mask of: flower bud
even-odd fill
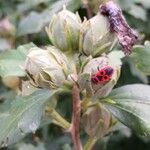
[[[28,54],[27,59],[25,65],[25,69],[35,85],[39,87],[46,88],[55,88],[59,87],[63,85],[63,83],[67,77],[67,76],[71,71],[71,70],[68,66],[68,61],[65,55],[63,55],[61,51],[60,51],[54,47],[47,47],[46,50],[41,49],[37,47],[33,48],[32,48],[30,53]]]
[[[78,50],[79,44],[79,39],[80,25],[81,21],[78,15],[76,15],[73,13],[69,11],[64,8],[62,11],[52,17],[51,21],[49,25],[50,26],[46,28],[46,31],[53,45],[60,49],[60,50],[69,52],[70,51],[74,51]]]
[[[78,83],[81,90],[87,89],[86,90],[87,96],[92,97],[90,98],[95,99],[107,96],[109,94],[116,83],[120,75],[120,69],[121,63],[120,58],[123,56],[113,57],[116,56],[115,51],[106,56],[102,56],[91,60],[86,64],[82,70],[82,71],[79,76]]]
[[[83,22],[83,24],[81,28],[80,35],[80,50],[86,55],[92,55],[93,57],[98,56],[99,56],[103,53],[107,51],[111,50],[114,45],[116,39],[114,34],[110,32],[110,25],[108,19],[99,13],[97,15],[89,20]]]
[[[112,122],[112,117],[109,111],[103,106],[99,104],[94,105],[96,106],[90,107],[89,107],[85,113],[83,115],[83,120],[82,118],[84,128],[87,134],[91,137],[96,137],[97,139],[102,137],[107,134],[111,126]]]

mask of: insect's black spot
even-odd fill
[[[102,81],[102,76],[97,76],[98,80],[101,81]]]
[[[98,82],[98,78],[94,77],[91,79],[94,84],[97,84]]]
[[[102,76],[106,73],[103,71],[104,70],[100,71],[100,75]]]
[[[105,69],[106,75],[111,76],[113,73],[113,68],[109,67]]]
[[[104,76],[105,81],[106,80],[110,78],[108,76]]]

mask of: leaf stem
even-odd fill
[[[70,123],[63,118],[56,110],[50,107],[47,107],[46,109],[46,113],[47,111],[50,116],[51,118],[52,116],[53,122],[53,123],[58,125],[65,129],[66,130],[68,130],[70,127]]]
[[[95,137],[90,137],[84,147],[84,150],[91,150],[93,146],[94,146],[97,141],[97,138]]]
[[[80,91],[77,85],[75,83],[72,90],[73,103],[73,107],[72,120],[70,130],[74,146],[74,149],[77,150],[81,150],[83,149],[82,146],[80,139],[79,129],[80,123],[80,116],[81,106],[80,95]]]

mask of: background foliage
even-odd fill
[[[34,46],[35,43],[38,46],[49,44],[49,41],[44,28],[50,21],[52,15],[62,9],[62,5],[66,5],[69,10],[78,11],[82,19],[86,14],[86,10],[81,0],[11,0],[0,0],[0,52],[5,52],[0,54],[0,66],[0,75],[4,77],[9,75],[23,77],[24,71],[20,68],[16,67],[18,63],[21,64],[28,52],[28,48]],[[150,76],[150,43],[147,41],[144,46],[140,45],[146,40],[150,40],[150,0],[117,0],[118,4],[120,5],[129,24],[140,33],[140,40],[134,48],[134,51],[130,58],[125,58],[121,73],[121,77],[116,87],[119,87],[123,85],[137,83],[150,84],[149,74]],[[63,150],[71,150],[71,140],[70,135],[64,134],[60,128],[51,124],[49,125],[41,125],[41,128],[36,133],[30,134],[18,143],[9,147],[3,149],[25,150],[23,149],[34,150],[44,150],[48,149]],[[129,150],[135,149],[140,150],[146,150],[150,149],[150,138],[145,138],[138,136],[126,127],[119,123],[112,131],[111,133],[101,140],[95,145],[94,149],[98,150],[100,145],[102,150],[118,150],[122,149]],[[11,113],[12,116],[6,117],[4,121],[0,123],[0,127],[10,123],[14,126],[14,129],[8,133],[4,131],[0,131],[0,137],[6,134],[10,135],[14,132],[18,133],[15,130],[15,123],[20,120],[22,129],[26,132],[30,129],[33,131],[37,127],[29,128],[28,126],[28,122],[24,123],[24,120],[19,119],[20,115],[26,117],[27,113],[32,114],[31,120],[25,120],[31,122],[33,117],[36,118],[38,123],[38,117],[41,117],[43,112],[38,110],[38,116],[36,115],[36,104],[32,98],[33,94],[24,104],[25,106],[28,100],[33,101],[32,106],[35,112],[24,112],[22,109],[22,114],[17,114],[17,110]],[[1,113],[7,110],[13,101],[13,107],[17,106],[18,97],[16,98],[15,92],[6,87],[1,80],[0,87],[0,113]],[[67,94],[63,96],[63,100],[58,101],[57,109],[62,115],[70,120],[71,118],[71,102],[69,101],[69,97]],[[94,15],[96,13],[99,0],[91,0],[90,6]],[[81,133],[81,137],[84,143],[87,137],[85,133]],[[6,51],[9,49],[16,50],[12,57],[11,51]],[[50,96],[48,94],[41,97],[46,99]],[[17,118],[13,122],[11,118],[13,115]],[[34,42],[23,46],[19,46],[30,42]],[[40,105],[43,107],[44,99]],[[15,69],[16,74],[13,73]],[[136,92],[140,94],[140,91]],[[115,109],[112,106],[111,109]]]

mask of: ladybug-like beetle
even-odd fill
[[[109,81],[111,78],[113,74],[114,70],[112,67],[108,66],[105,67],[100,69],[98,67],[98,72],[96,74],[92,75],[91,81],[93,82],[91,83],[98,84],[103,84]]]

